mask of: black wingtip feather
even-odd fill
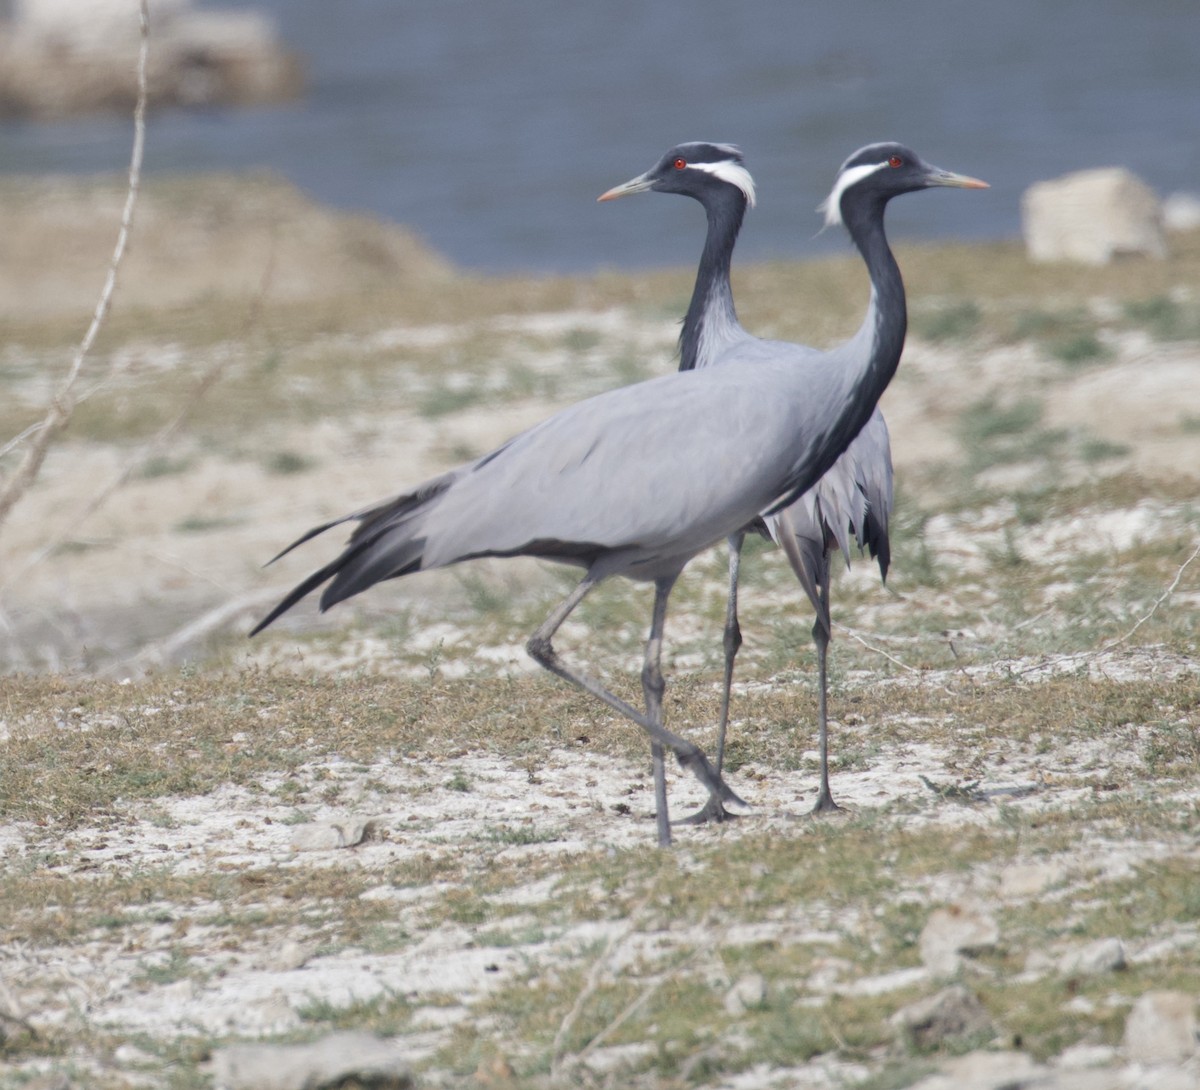
[[[885,582],[890,564],[890,541],[885,513],[885,517],[881,519],[869,510],[865,523],[864,539],[871,556],[877,561],[881,575],[881,580]]]
[[[313,528],[291,543],[265,563],[264,568],[271,565],[301,545],[330,529],[345,522],[352,520],[360,516],[356,514],[339,518]]]
[[[890,564],[890,548],[886,536],[881,542],[876,552],[876,557],[880,571],[881,577],[881,581],[886,583],[887,576]]]
[[[313,573],[289,592],[249,633],[249,637],[255,636],[304,597],[334,575],[345,557],[340,555],[336,560]]]

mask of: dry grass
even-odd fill
[[[321,957],[402,955],[438,929],[465,930],[477,948],[523,959],[421,1062],[431,1078],[466,1078],[499,1054],[523,1081],[545,1079],[557,1063],[569,1071],[604,1049],[648,1043],[630,1074],[700,1086],[762,1063],[781,1069],[814,1061],[894,1067],[900,1056],[887,1016],[928,987],[918,982],[877,995],[855,992],[854,983],[920,963],[915,944],[935,889],[971,888],[1015,860],[1068,858],[1072,894],[1000,907],[1003,947],[978,959],[973,985],[1008,1038],[1041,1059],[1079,1041],[1118,1044],[1127,1003],[1147,987],[1192,986],[1195,966],[1186,947],[1113,977],[1021,976],[1030,955],[1116,934],[1133,948],[1195,928],[1200,910],[1184,849],[1197,816],[1197,800],[1166,802],[1200,773],[1195,734],[1169,738],[1152,724],[1188,720],[1200,700],[1198,681],[1114,683],[1067,676],[1032,685],[1009,681],[980,685],[940,678],[878,692],[866,685],[844,703],[867,725],[839,727],[839,746],[870,740],[869,766],[910,745],[932,746],[946,754],[943,776],[989,780],[1004,767],[1045,767],[1041,804],[941,801],[932,793],[859,808],[849,818],[694,836],[674,855],[642,847],[555,852],[556,835],[502,825],[465,851],[448,843],[398,870],[363,861],[297,867],[295,859],[174,870],[125,864],[102,848],[179,799],[239,785],[262,803],[243,812],[249,839],[281,802],[300,811],[367,800],[341,797],[328,760],[366,772],[401,757],[451,769],[464,752],[492,752],[527,768],[532,782],[557,748],[637,762],[643,749],[621,725],[598,724],[575,696],[533,678],[506,683],[342,681],[257,676],[181,678],[124,686],[45,682],[9,686],[3,697],[14,779],[7,780],[2,817],[25,829],[28,847],[4,888],[2,907],[12,941],[26,950],[121,946],[142,951],[131,989],[149,997],[184,980],[193,989],[216,985],[224,951],[262,950],[297,935]],[[784,722],[812,715],[807,694],[788,687],[739,702],[738,765],[776,776],[803,762],[804,734]],[[346,1025],[421,1039],[415,1013],[461,1003],[455,995],[388,996],[346,1003],[314,995],[300,1010],[299,1036]],[[113,1047],[112,1029],[75,1029],[9,1041],[9,1059],[24,1063]],[[141,1038],[168,1086],[189,1086],[206,1037]],[[558,1031],[601,950],[581,936],[627,923],[631,926],[563,1038]],[[738,1015],[721,1005],[727,983],[753,971],[765,978],[765,1002]],[[1135,870],[1121,877],[1104,872],[1105,845],[1143,845]],[[687,690],[674,712],[703,718],[711,709],[711,693]],[[381,888],[422,890],[411,910],[367,892]],[[829,996],[814,981],[832,965],[841,989]],[[1113,779],[1112,750],[1131,759]],[[543,898],[512,897],[541,885]]]
[[[6,725],[6,773],[0,792],[0,818],[67,830],[111,812],[118,803],[211,793],[224,785],[250,787],[328,758],[370,764],[394,755],[440,762],[465,752],[491,753],[534,763],[563,746],[634,762],[645,748],[635,729],[614,722],[588,698],[540,675],[480,680],[391,680],[375,676],[305,679],[290,674],[255,672],[171,677],[131,685],[57,678],[10,678],[0,681],[0,717]],[[1200,711],[1200,679],[1188,672],[1172,679],[1109,680],[1082,672],[1027,683],[1018,677],[984,682],[966,676],[872,686],[850,683],[840,700],[842,750],[868,741],[876,750],[921,741],[938,746],[950,771],[964,779],[979,778],[1015,751],[1093,743],[1119,750],[1142,751],[1149,773],[1177,777],[1200,773],[1200,728],[1191,725]],[[740,727],[731,741],[730,766],[767,765],[783,770],[805,768],[813,738],[793,725],[812,723],[816,705],[808,683],[753,688],[738,700]],[[694,729],[713,722],[716,710],[715,675],[687,675],[669,688],[669,717]],[[1087,765],[1058,774],[1088,778]]]
[[[1010,862],[1059,858],[1071,894],[999,907],[1003,947],[978,959],[972,984],[1007,1037],[1041,1059],[1079,1041],[1118,1044],[1128,1002],[1147,987],[1192,986],[1195,968],[1187,944],[1112,978],[1021,975],[1029,957],[1117,935],[1133,950],[1195,930],[1200,916],[1188,853],[1198,809],[1200,676],[1115,680],[1074,672],[1033,682],[931,673],[923,679],[843,685],[837,699],[835,791],[887,771],[903,753],[939,754],[926,780],[959,787],[940,796],[915,784],[826,823],[786,818],[688,835],[676,854],[651,849],[649,822],[637,822],[631,847],[606,850],[604,826],[629,819],[593,811],[583,841],[560,819],[536,816],[551,768],[595,758],[624,772],[645,797],[644,743],[580,696],[538,676],[500,680],[305,678],[273,673],[203,674],[120,685],[55,678],[8,680],[0,691],[0,715],[9,733],[0,825],[19,831],[25,847],[9,857],[0,908],[23,964],[43,952],[135,950],[130,998],[217,987],[222,974],[284,942],[302,942],[317,959],[410,957],[426,936],[455,933],[509,969],[423,1054],[422,1067],[433,1080],[465,1078],[500,1055],[522,1081],[573,1078],[605,1050],[640,1044],[629,1075],[703,1086],[763,1062],[778,1069],[815,1062],[894,1068],[901,1057],[887,1016],[929,988],[919,981],[874,995],[854,984],[920,963],[915,942],[932,903],[986,887]],[[729,761],[735,784],[754,800],[790,781],[810,784],[812,697],[805,685],[780,684],[742,694]],[[293,1034],[350,1026],[425,1040],[429,1009],[460,1010],[462,995],[421,990],[420,997],[389,992],[350,1002],[310,993]],[[272,826],[333,810],[385,814],[382,845],[357,859],[252,853]],[[464,844],[417,817],[449,794],[469,805],[489,784],[462,770],[484,756],[528,780],[531,809],[524,820],[498,818]],[[113,1048],[115,1028],[77,1021],[8,1041],[8,1059],[26,1064]],[[191,839],[186,799],[229,798],[227,846],[140,859],[135,842]],[[210,1036],[147,1034],[138,1039],[167,1086],[191,1087]],[[676,722],[709,723],[716,707],[711,677],[690,676],[673,686],[667,714]],[[723,989],[748,972],[763,975],[766,1000],[738,1015],[723,1008]],[[603,952],[586,936],[630,928],[591,987],[583,980]],[[399,794],[384,770],[400,764],[424,770]],[[832,994],[816,980],[832,971],[839,984]],[[391,894],[416,891],[399,913]],[[563,1019],[585,997],[564,1038]],[[101,1086],[127,1085],[111,1070]],[[805,796],[784,790],[799,813]]]

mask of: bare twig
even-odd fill
[[[33,568],[75,536],[79,527],[108,501],[114,493],[126,484],[134,472],[179,432],[208,392],[222,377],[232,357],[231,352],[220,352],[200,377],[192,391],[173,418],[169,421],[129,459],[106,485],[95,492],[87,503],[72,516],[69,529],[49,539],[18,568],[14,569],[0,585],[0,593],[19,581]],[[260,319],[265,299],[269,290],[275,267],[275,248],[272,244],[257,293],[252,299],[237,339],[245,338]],[[94,390],[85,392],[89,397]]]
[[[600,983],[603,973],[610,965],[617,947],[634,931],[638,920],[649,901],[648,896],[631,913],[626,927],[612,936],[601,954],[592,965],[584,986],[556,1035],[552,1048],[551,1074],[553,1082],[561,1081],[568,1063],[573,1067],[581,1063],[594,1050],[602,1045],[649,1002],[661,987],[676,974],[692,966],[701,955],[720,948],[728,932],[728,926],[722,927],[716,935],[712,935],[712,913],[706,914],[697,928],[706,940],[693,948],[677,965],[647,981],[637,995],[600,1030],[575,1054],[569,1057],[562,1055],[566,1037]]]
[[[129,170],[129,183],[116,243],[104,283],[90,323],[65,377],[58,387],[40,423],[22,434],[28,443],[20,463],[0,492],[0,526],[38,477],[53,439],[69,423],[75,403],[75,388],[87,357],[108,315],[115,289],[117,274],[125,254],[140,184],[144,148],[147,89],[146,73],[149,50],[149,23],[148,0],[140,0],[140,42],[137,66],[137,98],[134,114],[134,137]]]
[[[625,921],[625,926],[615,931],[610,937],[604,949],[591,966],[584,984],[570,1010],[561,1022],[551,1047],[551,1073],[556,1079],[560,1074],[565,1059],[563,1052],[566,1040],[588,1001],[598,988],[603,975],[611,963],[613,955],[620,943],[632,933],[649,901],[648,896],[636,906]]]
[[[922,671],[905,663],[888,652],[870,643],[855,630],[841,623],[834,622],[836,628],[844,632],[851,638],[869,650],[879,655],[908,672],[919,675]]]
[[[110,667],[106,673],[116,674],[132,667],[139,670],[171,662],[188,647],[220,630],[246,612],[260,608],[278,597],[277,588],[267,588],[233,597],[190,621],[166,637],[143,647],[134,655]]]
[[[1101,648],[1098,653],[1102,653],[1112,649],[1130,639],[1140,627],[1152,618],[1159,608],[1173,593],[1178,586],[1186,570],[1200,555],[1200,540],[1195,549],[1179,568],[1171,582],[1153,604],[1150,610],[1135,623],[1125,634]]]
[[[1131,639],[1138,630],[1151,619],[1177,589],[1186,571],[1200,556],[1200,541],[1177,570],[1171,581],[1154,602],[1146,614],[1139,618],[1125,633],[1094,649],[1055,656],[1018,668],[1009,670],[1010,676],[1018,676],[1069,663],[1082,664],[1114,650]],[[881,656],[907,672],[921,676],[922,671],[909,665],[882,648],[870,642],[854,629],[834,621],[836,628],[872,652]],[[1034,617],[1013,627],[1015,632],[1046,616],[1051,610],[1046,610]],[[958,668],[968,677],[960,664]]]
[[[1138,619],[1128,631],[1098,648],[1088,651],[1062,655],[1012,671],[1012,675],[1019,675],[1056,666],[1065,663],[1085,663],[1115,649],[1129,640],[1146,623],[1155,615],[1158,610],[1170,597],[1178,587],[1188,567],[1200,557],[1200,541],[1177,570],[1172,580],[1151,606],[1148,612]]]
[[[637,996],[626,1005],[606,1026],[593,1036],[575,1058],[575,1062],[580,1062],[612,1036],[619,1028],[645,1006],[658,990],[671,979],[674,974],[691,966],[701,954],[710,950],[706,945],[698,945],[676,966],[647,982]],[[707,914],[698,927],[702,934],[708,934],[712,914]]]
[[[607,1040],[627,1021],[643,1007],[669,978],[669,974],[662,974],[646,983],[636,997],[619,1012],[615,1018],[593,1037],[587,1043],[574,1058],[576,1063],[582,1062],[593,1050],[599,1047]]]
[[[40,420],[31,424],[0,447],[0,460],[23,444],[27,438],[42,430],[45,422]]]

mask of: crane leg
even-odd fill
[[[818,736],[820,785],[812,813],[818,814],[842,809],[834,801],[830,792],[828,766],[827,677],[827,654],[831,636],[830,593],[830,552],[827,548],[823,555],[820,586],[820,607],[812,632],[818,658]]]
[[[725,652],[723,686],[719,715],[716,757],[716,767],[719,775],[722,771],[735,659],[742,642],[738,614],[738,589],[741,553],[746,534],[740,531],[728,537],[729,563],[729,587],[723,643]],[[676,824],[703,824],[710,821],[718,823],[736,818],[737,814],[727,811],[718,799],[711,795],[706,804],[694,813],[677,821]]]
[[[553,635],[583,598],[597,585],[597,580],[589,573],[564,601],[557,606],[526,643],[527,650],[533,659],[549,671],[591,694],[634,722],[650,735],[652,743],[673,750],[681,767],[695,775],[710,794],[724,802],[745,805],[738,795],[730,789],[699,747],[665,729],[661,724],[606,689],[593,679],[563,663],[552,645]],[[662,619],[665,620],[666,601],[670,589],[668,585],[664,591],[656,589],[656,612],[661,598]],[[665,805],[661,810],[660,823],[666,820],[667,815]],[[661,620],[658,641],[661,648]],[[647,658],[652,654],[648,644]],[[660,842],[662,842],[662,828],[660,824]],[[669,827],[666,839],[669,844]]]
[[[662,641],[668,598],[676,577],[655,582],[655,596],[650,634],[647,641],[642,676],[642,683],[647,715],[650,721],[662,726],[662,702],[665,689],[665,682],[661,668]],[[651,751],[655,798],[657,828],[659,845],[668,846],[671,842],[670,826],[666,790],[663,745],[656,740],[651,742]]]

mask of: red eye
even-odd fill
[[[892,168],[898,168],[903,165],[903,159],[897,155],[892,155],[888,161],[888,165]]]
[[[687,165],[687,161],[682,158],[677,158],[674,162],[675,169],[679,170],[683,170]]]

